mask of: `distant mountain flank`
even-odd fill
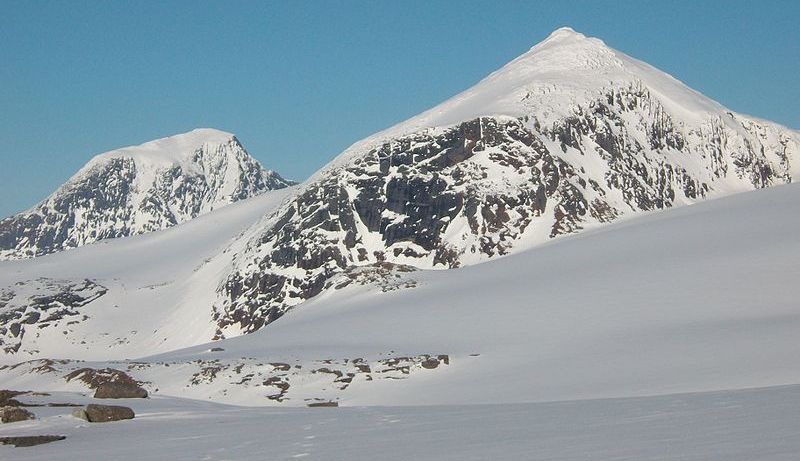
[[[84,245],[101,240],[146,233],[171,227],[223,206],[264,192],[294,184],[276,173],[265,169],[244,148],[234,135],[213,129],[197,129],[190,132],[104,153],[96,156],[55,192],[30,210],[0,221],[0,259],[18,259],[34,257]]]

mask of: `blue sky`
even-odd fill
[[[585,34],[602,38],[608,45],[656,66],[734,110],[800,128],[800,2],[672,1],[668,2],[396,1],[243,2],[233,1],[48,2],[0,0],[0,217],[28,208],[51,192],[96,153],[202,127],[213,127],[236,133],[247,149],[267,166],[290,178],[304,179],[354,141],[425,110],[468,87],[546,37],[554,29],[567,25]]]

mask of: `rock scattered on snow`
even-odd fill
[[[66,437],[61,435],[39,435],[35,436],[20,436],[0,437],[0,445],[11,445],[15,447],[29,447],[66,439]]]
[[[94,395],[94,398],[103,399],[134,398],[147,398],[148,394],[146,390],[139,386],[133,383],[117,382],[113,383],[106,383],[99,385]]]
[[[0,423],[10,423],[29,420],[35,419],[35,415],[26,409],[15,406],[5,406],[0,408]]]
[[[329,401],[327,402],[316,402],[307,404],[308,407],[338,407],[338,402],[333,401]]]
[[[132,419],[136,416],[134,412],[130,407],[93,404],[89,404],[84,411],[87,421],[97,423],[116,421],[130,419]],[[74,415],[79,411],[77,411],[72,413]],[[81,416],[78,416],[82,419],[85,419]]]
[[[147,398],[147,391],[141,387],[142,382],[135,380],[123,371],[111,368],[96,369],[87,367],[74,370],[63,377],[68,382],[76,379],[82,381],[92,389],[96,389],[95,398]]]

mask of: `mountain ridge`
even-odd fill
[[[213,129],[197,129],[188,132],[110,151],[94,156],[66,182],[41,202],[29,209],[0,221],[0,259],[15,259],[40,256],[109,238],[124,237],[171,227],[219,207],[270,190],[294,184],[276,173],[265,169],[244,148],[233,134]]]

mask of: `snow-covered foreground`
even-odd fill
[[[0,435],[65,434],[66,440],[29,448],[0,447],[0,459],[52,460],[98,459],[245,460],[323,459],[328,460],[374,459],[389,460],[701,460],[706,461],[795,460],[800,452],[800,385],[759,389],[635,398],[528,404],[407,407],[371,407],[307,409],[246,408],[168,398],[127,401],[138,413],[135,420],[101,424],[87,423],[69,416],[69,408],[34,408],[42,420],[0,426]],[[48,396],[51,401],[82,401],[73,394]]]

